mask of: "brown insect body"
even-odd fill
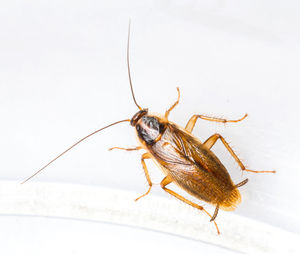
[[[201,115],[193,115],[188,122],[185,129],[169,121],[168,117],[170,113],[179,102],[180,94],[178,87],[178,100],[167,110],[163,116],[148,114],[148,109],[142,109],[137,103],[133,91],[130,72],[129,61],[129,42],[130,28],[128,32],[127,55],[127,63],[130,86],[133,100],[139,110],[132,118],[118,121],[97,130],[82,138],[57,156],[21,183],[26,182],[39,173],[78,144],[95,134],[105,129],[120,123],[129,122],[135,128],[140,146],[133,148],[126,148],[114,147],[108,150],[117,149],[132,151],[143,149],[147,151],[141,156],[141,161],[149,187],[148,191],[136,200],[149,194],[152,187],[152,182],[145,161],[147,159],[152,159],[161,169],[166,176],[160,183],[161,187],[167,192],[175,197],[191,206],[203,211],[209,216],[214,223],[219,234],[219,230],[215,221],[219,208],[226,210],[234,210],[241,200],[240,194],[237,188],[247,183],[247,179],[235,185],[232,181],[229,174],[224,166],[211,149],[217,140],[220,139],[226,148],[239,165],[243,171],[247,171],[257,173],[275,173],[275,171],[257,171],[246,169],[242,163],[229,145],[221,135],[217,134],[212,135],[203,143],[191,134],[198,118],[210,121],[226,123],[229,122],[238,122],[246,118],[247,114],[239,120],[229,120]],[[176,184],[192,196],[216,206],[215,212],[212,216],[201,206],[187,199],[168,188],[165,187],[172,182]]]
[[[156,115],[148,115],[143,109],[141,118],[135,123],[136,133],[142,147],[151,154],[151,158],[162,170],[164,174],[172,179],[174,183],[191,195],[204,201],[220,207],[224,210],[234,210],[236,206],[241,200],[239,191],[232,181],[229,174],[224,166],[214,153],[204,145],[201,141],[185,130],[176,124],[171,122],[164,118]]]

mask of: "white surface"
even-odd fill
[[[230,250],[242,253],[268,254],[299,253],[299,236],[253,220],[230,213],[220,215],[222,223],[221,235],[217,234],[213,223],[208,223],[208,216],[186,205],[179,205],[176,200],[154,197],[138,202],[132,202],[137,193],[93,187],[65,184],[32,183],[26,186],[10,182],[2,182],[0,190],[3,196],[0,202],[0,214],[8,215],[24,215],[54,217],[86,220],[96,222],[105,222],[130,226],[172,234],[168,237],[164,236],[167,240],[161,250],[165,250],[172,238],[175,243],[169,248],[171,252],[175,250],[180,254],[180,250],[191,251],[195,244],[186,248],[181,245],[177,250],[176,246],[183,240],[177,241],[175,235],[179,236],[216,245],[225,249],[215,248],[214,252],[224,250],[226,254]],[[105,240],[120,251],[124,251],[125,246],[120,245],[127,238],[122,236],[120,230],[129,235],[134,239],[139,230],[128,228],[112,227],[108,232],[115,232],[115,237],[111,237],[108,233],[104,238],[106,226],[100,225],[97,233],[99,237],[99,246]],[[137,238],[145,238],[140,244],[148,240],[148,244],[158,247],[161,245],[156,240],[157,235],[141,232]],[[78,226],[78,231],[85,231],[89,226],[76,222],[70,227]],[[40,249],[34,242],[33,238],[23,248],[32,249],[34,245],[36,250]],[[57,231],[66,226],[67,221],[56,221]],[[202,243],[201,251],[211,251],[213,247]],[[79,233],[75,232],[68,235],[68,239],[77,238]],[[10,238],[7,234],[2,238],[6,243]],[[26,218],[20,225],[27,224],[30,219]],[[39,228],[43,234],[48,230]],[[29,227],[27,232],[36,232]],[[70,244],[63,243],[63,249]],[[83,236],[82,240],[84,243],[87,236]],[[132,250],[126,243],[127,250]],[[145,244],[148,253],[153,247],[148,249]],[[92,233],[90,227],[87,233]],[[36,220],[31,220],[36,225]],[[10,227],[9,232],[14,231]],[[57,252],[54,246],[53,251]],[[43,242],[46,240],[41,237]],[[18,242],[19,238],[14,240]],[[47,223],[44,219],[43,223]]]
[[[7,240],[1,243],[1,250],[10,250],[6,253],[20,254],[18,253],[43,253],[47,254],[58,253],[88,253],[92,254],[97,253],[120,253],[120,251],[131,250],[131,253],[145,253],[170,252],[182,253],[186,251],[193,251],[201,246],[202,250],[210,252],[216,251],[221,254],[227,254],[232,253],[231,251],[221,248],[198,242],[192,240],[147,230],[121,226],[114,224],[110,224],[73,220],[67,220],[50,218],[32,217],[0,216],[0,222],[3,227],[7,228],[6,232],[0,230],[0,237]]]
[[[298,180],[300,175],[299,164],[299,70],[300,58],[299,1],[162,1],[50,1],[2,1],[0,11],[0,114],[1,118],[0,169],[0,178],[22,181],[50,159],[83,136],[111,122],[132,116],[137,110],[132,101],[129,89],[125,58],[128,18],[132,18],[131,65],[135,92],[138,103],[154,112],[164,112],[177,97],[175,86],[181,87],[182,97],[180,104],[170,116],[171,120],[184,125],[192,114],[198,113],[235,119],[247,112],[250,117],[242,123],[223,125],[199,121],[194,132],[202,141],[215,132],[221,133],[233,146],[235,150],[250,169],[265,170],[278,170],[276,175],[241,174],[238,167],[225,149],[218,143],[214,149],[226,166],[236,183],[248,176],[250,182],[241,189],[244,200],[235,213],[300,234],[299,201],[300,186]],[[132,127],[120,124],[94,137],[67,154],[34,180],[96,185],[143,193],[146,189],[146,183],[139,160],[139,153],[107,152],[107,148],[114,146],[134,147],[136,143]],[[149,163],[150,173],[158,184],[163,177],[153,164]],[[151,194],[169,198],[159,187],[155,185]],[[221,228],[222,221],[218,220]]]

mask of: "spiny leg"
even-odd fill
[[[170,113],[175,107],[177,105],[178,105],[180,98],[180,91],[178,87],[177,86],[178,96],[177,100],[165,113],[165,117],[167,120]]]
[[[135,201],[137,201],[141,198],[149,194],[152,187],[152,183],[150,177],[147,167],[145,163],[145,159],[149,159],[151,158],[149,153],[146,153],[142,155],[141,160],[141,161],[144,171],[149,187],[148,191],[146,193],[135,199]]]
[[[203,143],[206,148],[211,149],[211,147],[215,144],[218,139],[220,139],[226,148],[235,160],[239,165],[242,170],[245,171],[256,173],[274,173],[277,171],[259,171],[246,169],[242,162],[240,160],[234,152],[233,150],[226,141],[220,134],[215,134],[211,136]]]
[[[196,204],[189,200],[185,198],[173,191],[165,187],[165,186],[169,184],[173,181],[170,176],[166,176],[161,182],[160,184],[163,190],[164,190],[173,196],[189,205],[193,207],[203,211],[212,219],[213,217],[201,206],[197,204]],[[215,226],[217,230],[217,233],[220,234],[220,232],[216,222],[214,221]]]
[[[224,123],[233,122],[238,122],[243,120],[249,115],[245,114],[243,117],[237,120],[228,120],[220,118],[211,117],[203,115],[193,115],[188,122],[185,128],[185,130],[191,133],[195,125],[198,118],[205,120],[211,121]]]
[[[134,151],[142,149],[143,148],[139,146],[139,147],[132,148],[128,148],[114,147],[107,149],[110,151],[116,149],[128,151]]]

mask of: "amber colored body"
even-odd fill
[[[217,140],[220,139],[226,148],[238,163],[242,170],[252,172],[259,173],[270,172],[274,173],[276,171],[256,171],[246,169],[242,163],[229,145],[220,134],[215,134],[211,136],[203,143],[191,134],[198,118],[206,120],[225,123],[230,122],[238,122],[246,118],[247,114],[242,118],[237,120],[228,120],[200,115],[193,115],[188,122],[185,128],[183,128],[174,123],[168,121],[168,115],[179,102],[180,94],[178,88],[178,99],[166,112],[164,116],[154,115],[148,115],[148,109],[142,109],[133,116],[131,120],[131,125],[135,127],[140,146],[133,148],[125,149],[127,148],[114,147],[109,150],[120,149],[130,151],[142,149],[146,150],[141,159],[142,164],[149,187],[148,191],[137,199],[146,196],[150,192],[152,185],[151,179],[145,161],[147,159],[152,159],[161,169],[166,176],[161,182],[161,187],[167,192],[182,201],[194,207],[207,213],[214,222],[219,234],[218,226],[214,221],[218,213],[219,208],[226,210],[234,210],[241,201],[241,195],[237,188],[247,183],[248,179],[236,184],[233,183],[227,170],[211,149]],[[165,187],[172,182],[191,195],[201,200],[216,206],[215,212],[212,216],[201,206],[187,199],[170,189]]]
[[[147,159],[152,159],[161,169],[165,175],[164,179],[160,183],[161,187],[168,193],[191,206],[203,211],[209,216],[216,226],[218,233],[220,233],[217,225],[215,221],[219,208],[226,210],[234,210],[241,200],[240,194],[237,188],[247,183],[248,179],[236,184],[233,183],[227,170],[211,149],[217,140],[220,139],[226,148],[239,165],[243,171],[247,171],[257,173],[275,173],[275,171],[258,171],[246,169],[243,164],[223,137],[219,134],[214,134],[202,143],[199,139],[192,135],[192,131],[198,118],[210,121],[226,123],[229,122],[238,122],[246,118],[247,114],[242,118],[237,120],[229,120],[199,115],[193,115],[188,122],[184,129],[168,120],[169,114],[179,102],[180,94],[178,87],[178,100],[165,112],[164,116],[154,115],[148,115],[148,109],[143,109],[137,104],[140,110],[131,118],[115,122],[93,132],[81,139],[57,156],[36,172],[21,183],[26,182],[39,173],[71,149],[89,137],[105,129],[117,124],[124,122],[130,122],[131,126],[135,127],[140,146],[133,148],[127,148],[113,147],[108,150],[119,149],[129,151],[133,151],[143,149],[147,151],[142,156],[141,161],[149,187],[147,192],[136,199],[137,200],[149,194],[152,187],[152,182],[145,161]],[[166,186],[172,182],[191,195],[216,207],[213,215],[211,215],[201,206],[189,200],[168,188]]]
[[[162,170],[165,176],[160,185],[167,192],[182,201],[208,214],[219,232],[215,219],[218,213],[219,208],[226,210],[234,210],[241,200],[240,194],[237,188],[247,183],[248,179],[236,184],[233,183],[227,170],[211,149],[217,140],[220,139],[228,151],[239,165],[243,171],[247,171],[257,173],[275,173],[275,171],[257,171],[246,169],[243,164],[223,137],[219,134],[215,134],[211,136],[203,143],[191,134],[198,118],[205,120],[224,123],[231,122],[238,122],[246,118],[247,114],[242,118],[238,120],[229,120],[199,115],[193,115],[188,122],[184,129],[174,123],[168,121],[169,114],[179,102],[180,94],[178,87],[178,100],[165,112],[164,116],[152,115],[148,115],[148,109],[142,109],[137,103],[133,92],[129,64],[129,46],[130,24],[129,25],[127,51],[127,62],[129,79],[133,100],[139,110],[131,119],[127,119],[115,122],[95,131],[84,137],[71,146],[21,183],[26,182],[39,173],[75,146],[91,136],[105,129],[117,124],[124,122],[129,122],[135,129],[140,145],[135,148],[126,148],[114,147],[108,150],[119,149],[129,151],[144,149],[147,152],[142,155],[141,161],[149,187],[148,191],[136,200],[149,194],[152,186],[152,182],[145,161],[147,159],[152,159]],[[216,206],[213,217],[201,206],[185,198],[167,187],[166,186],[172,182],[191,195],[199,199]]]
[[[199,199],[212,204],[217,205],[226,210],[233,210],[240,201],[240,196],[239,192],[233,183],[227,170],[213,152],[204,145],[195,137],[174,123],[164,123],[164,130],[159,140],[150,145],[145,144],[144,140],[140,140],[142,145],[151,155],[151,157],[162,170],[166,176],[170,177],[174,183],[193,196]],[[158,118],[161,122],[163,119]]]

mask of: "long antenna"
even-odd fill
[[[137,104],[133,90],[132,82],[131,77],[130,69],[129,58],[129,50],[130,34],[131,20],[129,20],[128,33],[127,50],[127,63],[128,73],[130,86],[132,95],[134,102],[139,109],[142,110],[142,108]]]
[[[54,162],[56,160],[62,156],[74,147],[89,137],[107,128],[120,123],[125,122],[129,122],[130,120],[131,119],[126,119],[124,120],[118,121],[108,125],[95,131],[84,137],[75,143],[63,152],[57,156],[40,169],[35,173],[22,182],[21,184],[23,184],[35,176],[39,173],[44,169]]]

